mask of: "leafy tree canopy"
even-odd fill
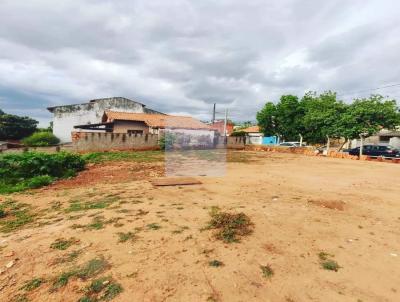
[[[307,92],[299,102],[297,96],[287,95],[282,96],[277,104],[268,101],[263,108],[257,114],[257,120],[262,132],[267,136],[274,135],[279,135],[286,140],[298,140],[300,134],[302,134],[305,140],[310,143],[324,143],[328,137],[335,138],[344,137],[350,139],[358,138],[361,134],[367,136],[373,135],[382,128],[393,129],[400,124],[400,114],[395,100],[387,100],[383,97],[379,95],[373,95],[369,98],[360,99],[356,99],[350,104],[346,104],[339,100],[337,100],[336,93],[328,91],[318,95],[314,92]]]
[[[309,92],[302,98],[301,103],[304,113],[302,122],[304,131],[303,135],[305,140],[310,143],[322,143],[326,141],[327,136],[335,138],[341,137],[341,134],[339,130],[340,126],[339,122],[341,114],[343,114],[346,110],[346,105],[336,99],[336,93],[329,91],[318,96],[316,93]]]
[[[390,129],[394,129],[395,127],[400,125],[400,114],[395,100],[385,100],[383,96],[379,95],[372,95],[370,98],[356,99],[353,103],[348,106],[346,111],[340,116],[339,126],[339,130],[342,136],[352,139],[361,137],[359,135],[367,136],[371,136],[383,128]]]
[[[38,122],[35,120],[28,117],[23,117],[4,113],[1,109],[0,112],[0,140],[16,139],[20,139],[28,136],[32,134],[36,131]]]

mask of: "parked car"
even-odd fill
[[[300,147],[300,142],[282,142],[284,143],[280,143],[279,146],[288,147]],[[304,147],[307,145],[304,143],[303,142],[302,147]]]
[[[376,157],[392,157],[400,158],[400,150],[394,148],[390,146],[370,145],[366,145],[364,146],[363,147],[363,155],[366,155]],[[350,149],[348,153],[351,155],[359,155],[360,153],[360,147]]]

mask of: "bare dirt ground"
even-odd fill
[[[119,162],[95,165],[73,180],[64,181],[44,189],[1,197],[1,201],[16,205],[26,202],[26,213],[32,216],[30,222],[8,233],[0,232],[0,301],[80,301],[95,301],[96,291],[89,292],[88,285],[98,277],[110,277],[112,281],[103,281],[104,287],[114,281],[124,289],[112,301],[378,301],[400,301],[400,167],[393,164],[300,156],[292,154],[236,152],[229,162],[225,177],[201,177],[202,185],[167,187],[152,187],[148,180],[163,174],[162,162],[143,163]],[[219,207],[222,211],[246,214],[253,222],[254,232],[235,243],[226,243],[215,238],[213,230],[206,229],[212,207]],[[90,270],[81,270],[92,259],[100,259],[104,265]],[[324,269],[321,264],[328,258],[339,266],[337,271]],[[108,293],[96,295],[98,299],[111,300],[114,296]],[[57,239],[65,239],[68,244],[54,244]]]

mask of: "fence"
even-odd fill
[[[4,150],[0,151],[3,153],[20,153],[26,151],[33,151],[51,153],[62,151],[81,152],[123,151],[126,150],[155,150],[159,149],[159,137],[155,134],[132,134],[112,133],[90,132],[72,132],[72,144],[48,147],[29,147]],[[245,148],[246,137],[218,137],[215,142],[215,148],[241,149]]]
[[[154,134],[140,134],[136,133],[134,134],[112,133],[90,132],[72,132],[72,150],[79,152],[91,152],[119,150],[121,151],[126,150],[154,150],[159,149],[158,140],[158,135]]]

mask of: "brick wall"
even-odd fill
[[[79,152],[100,151],[123,150],[154,150],[159,149],[158,140],[158,135],[152,134],[142,134],[144,135],[136,134],[108,133],[92,132],[72,132],[72,150]]]

